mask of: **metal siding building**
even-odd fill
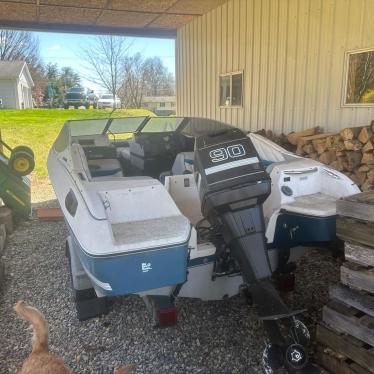
[[[294,131],[318,125],[326,131],[333,131],[348,126],[367,124],[374,119],[374,106],[348,107],[341,105],[345,79],[346,51],[374,47],[374,0],[231,0],[178,29],[176,47],[177,114],[216,118],[248,130],[271,129],[277,133]],[[220,108],[219,103],[219,74],[243,70],[243,106],[238,108]]]

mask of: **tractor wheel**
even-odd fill
[[[26,146],[22,145],[18,146],[15,146],[17,147],[13,148],[12,152],[24,151],[25,152],[30,154],[33,158],[35,157],[34,153],[32,149]]]
[[[11,170],[21,176],[25,176],[31,173],[33,170],[35,166],[35,162],[34,158],[29,152],[20,150],[15,152],[14,149],[9,160],[9,164],[8,164]]]

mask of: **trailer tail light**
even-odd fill
[[[170,307],[168,308],[160,309],[158,312],[158,325],[161,327],[174,326],[177,322],[177,311],[176,307]]]

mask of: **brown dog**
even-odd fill
[[[70,371],[61,358],[49,352],[48,343],[48,329],[47,324],[42,313],[35,308],[28,306],[22,301],[18,301],[14,308],[17,314],[19,315],[30,323],[33,329],[32,351],[30,355],[24,362],[19,374],[68,374]],[[135,365],[126,365],[115,370],[115,374],[129,374],[135,369]]]
[[[33,329],[32,351],[29,357],[25,360],[19,373],[22,374],[52,374],[50,373],[59,374],[68,374],[70,371],[61,358],[49,352],[48,343],[48,329],[47,324],[41,312],[34,308],[26,305],[23,301],[18,301],[13,310],[19,315],[30,323]]]
[[[69,374],[70,371],[61,358],[49,353],[48,344],[48,327],[43,315],[38,309],[26,305],[23,301],[19,301],[14,307],[15,312],[30,323],[34,331],[32,343],[32,350],[30,355],[23,364],[19,374]],[[126,365],[115,370],[115,374],[131,374],[135,369],[135,365]]]

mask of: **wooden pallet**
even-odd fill
[[[329,295],[331,299],[336,300],[348,306],[353,307],[360,311],[374,318],[374,296],[364,291],[352,289],[343,285],[339,282],[338,284],[329,286]]]
[[[374,242],[374,222],[370,222],[341,216],[338,216],[336,222],[336,235],[341,239],[345,241],[354,242],[361,244],[365,246],[373,246]]]
[[[374,318],[355,308],[347,306],[332,299],[327,305],[323,307],[322,318],[324,323],[328,325],[338,332],[341,333],[345,333],[350,335],[373,347],[374,347]]]
[[[367,369],[363,368],[356,363],[344,357],[339,357],[339,355],[331,349],[329,348],[318,346],[316,354],[316,362],[330,373],[335,374],[367,374],[369,373]]]
[[[341,216],[350,217],[356,218],[356,219],[374,222],[374,191],[365,192],[349,196],[337,201],[337,214]]]
[[[344,244],[345,259],[350,262],[352,262],[366,267],[369,266],[374,266],[374,248],[359,244],[360,243],[348,242],[346,241]],[[374,243],[371,244],[374,245]]]
[[[341,282],[346,285],[353,288],[366,291],[374,294],[374,268],[372,267],[369,268],[347,262],[341,266]]]
[[[326,346],[332,349],[332,350],[356,363],[360,367],[364,370],[374,373],[374,351],[372,347],[348,335],[339,333],[324,324],[318,324],[316,334],[316,339],[321,346]]]

